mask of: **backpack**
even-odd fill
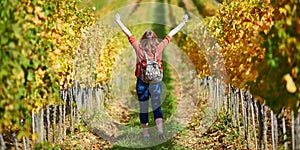
[[[153,60],[149,60],[147,54],[145,50],[144,49],[144,53],[146,61],[144,65],[142,63],[141,69],[141,73],[142,81],[149,84],[150,83],[156,83],[162,81],[163,75],[163,73],[158,62],[156,58],[156,54],[154,52],[154,58]]]

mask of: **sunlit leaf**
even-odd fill
[[[293,80],[293,79],[290,74],[285,74],[283,78],[286,83],[286,90],[290,93],[295,93],[297,90],[297,88]]]

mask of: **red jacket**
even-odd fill
[[[132,46],[135,50],[136,54],[136,67],[135,76],[138,77],[141,75],[141,66],[142,62],[145,62],[145,58],[143,50],[140,48],[139,44],[135,39],[133,36],[129,36],[128,39]],[[164,48],[169,42],[171,38],[170,36],[166,36],[159,44],[157,47],[156,52],[156,56],[157,60],[161,67],[161,71],[163,69],[162,66],[162,53]],[[148,59],[154,59],[154,55],[150,52],[147,52]]]

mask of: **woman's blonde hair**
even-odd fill
[[[156,51],[157,46],[159,43],[157,39],[157,35],[151,30],[149,30],[145,32],[142,37],[140,41],[140,48],[147,51],[151,50],[152,53],[155,53]]]

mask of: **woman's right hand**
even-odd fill
[[[120,15],[118,13],[115,15],[115,19],[116,21],[120,21]]]
[[[132,36],[132,34],[129,30],[122,22],[120,18],[120,16],[118,12],[115,16],[115,20],[116,22],[123,31],[128,37]]]

